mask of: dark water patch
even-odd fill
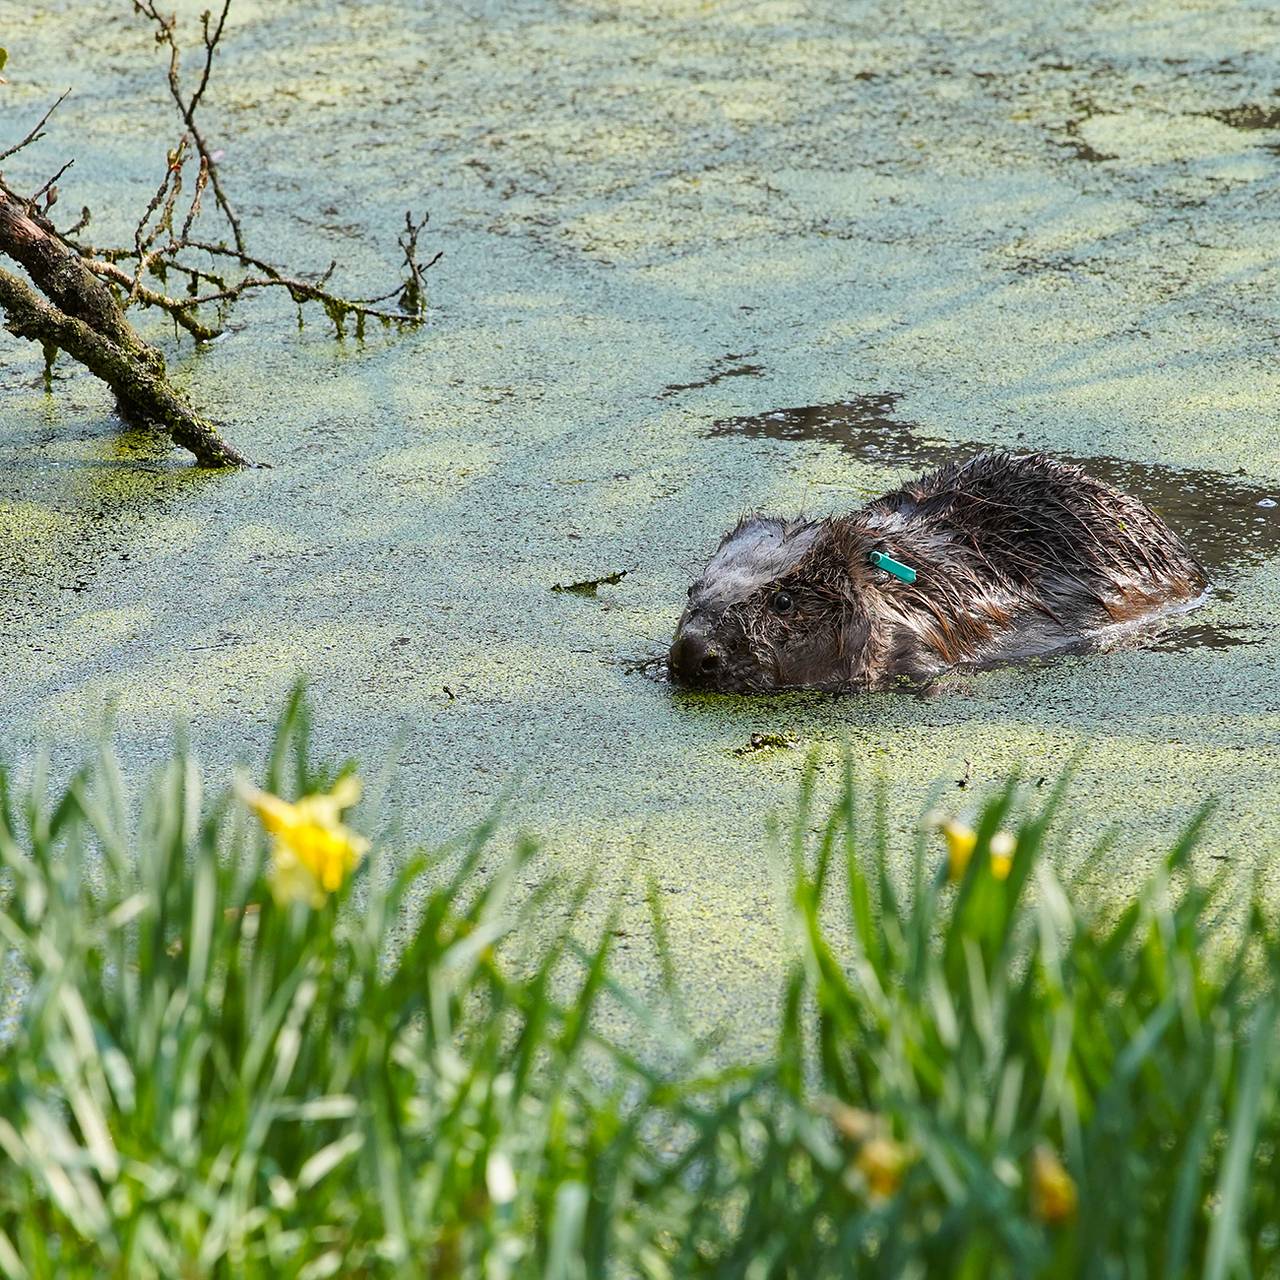
[[[764,752],[793,749],[795,745],[791,739],[781,734],[769,732],[759,732],[751,734],[747,742],[733,749],[731,754],[740,758],[744,758]]]
[[[1070,152],[1075,159],[1089,163],[1099,163],[1119,159],[1118,154],[1101,152],[1077,136],[1072,135],[1065,140],[1064,145]]]
[[[634,656],[622,657],[605,656],[600,660],[605,666],[617,666],[627,675],[638,675],[656,684],[671,685],[666,649],[663,649]]]
[[[1098,479],[1140,498],[1180,534],[1214,577],[1229,568],[1259,563],[1280,553],[1280,487],[1261,488],[1247,479],[1208,470],[1186,469],[1105,456],[1081,457],[1043,449],[1045,456],[1078,465]],[[1013,439],[958,444],[929,437],[915,424],[894,415],[902,395],[890,392],[830,404],[778,410],[751,417],[733,418],[714,423],[708,435],[832,443],[863,461],[891,469],[916,473],[993,448],[1019,452],[1021,433]]]
[[[1036,257],[1030,256],[1021,256],[1008,264],[1008,269],[1016,274],[1026,276],[1038,276],[1050,274],[1062,275],[1073,281],[1080,282],[1105,274],[1102,268],[1065,254],[1053,256]]]
[[[864,458],[884,460],[894,464],[918,458],[927,466],[933,449],[943,450],[947,446],[921,436],[916,425],[895,416],[896,407],[903,397],[901,393],[889,392],[875,395],[862,396],[831,404],[776,410],[755,416],[730,418],[716,422],[709,431],[709,436],[741,435],[776,439],[833,443]]]
[[[589,597],[596,597],[601,586],[617,585],[625,578],[627,571],[621,570],[605,576],[564,584],[559,583],[552,585],[551,591],[557,593],[565,593]]]
[[[1088,163],[1099,163],[1119,159],[1118,155],[1100,151],[1087,142],[1080,132],[1080,126],[1090,117],[1086,116],[1068,123],[1061,136],[1056,139],[1057,143],[1075,159]]]
[[[704,379],[686,384],[669,384],[658,394],[657,399],[665,399],[682,392],[709,387],[729,378],[761,376],[765,371],[763,366],[746,362],[755,352],[727,355],[714,363],[710,374]]]
[[[1054,141],[1075,159],[1088,163],[1099,163],[1118,159],[1118,155],[1100,151],[1087,142],[1081,132],[1082,127],[1099,112],[1099,107],[1088,95],[1073,94],[1070,108],[1072,116],[1064,125],[1053,129]]]
[[[1175,651],[1204,648],[1215,650],[1224,650],[1235,647],[1257,645],[1265,642],[1265,629],[1257,624],[1223,624],[1197,623],[1178,627],[1166,627],[1144,637],[1140,647],[1161,651]]]

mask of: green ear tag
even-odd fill
[[[869,554],[870,564],[885,571],[907,584],[913,583],[916,579],[917,575],[915,570],[893,559],[881,552],[874,551]]]

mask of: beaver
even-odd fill
[[[765,692],[798,687],[837,691],[869,690],[904,681],[919,685],[955,666],[1010,661],[1071,647],[1109,625],[1137,620],[1199,597],[1208,585],[1205,570],[1176,534],[1143,503],[1085,474],[1079,467],[1042,456],[992,452],[947,464],[847,515],[813,521],[750,515],[728,534],[691,588],[669,652],[669,672],[678,685],[723,691]]]

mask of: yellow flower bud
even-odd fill
[[[1031,1160],[1030,1187],[1032,1213],[1046,1224],[1060,1224],[1075,1218],[1078,1196],[1076,1185],[1054,1151],[1046,1145],[1040,1145],[1034,1150]]]
[[[1013,857],[1016,847],[1016,839],[1010,832],[1001,830],[995,833],[990,840],[991,870],[994,877],[1002,881],[1008,878],[1012,867]]]
[[[860,1148],[854,1162],[855,1167],[862,1175],[872,1196],[881,1199],[890,1197],[899,1189],[903,1175],[909,1163],[909,1151],[904,1145],[888,1137],[879,1136],[869,1138]]]
[[[948,873],[950,879],[954,884],[963,878],[978,838],[973,830],[954,819],[949,819],[940,826],[948,847]]]

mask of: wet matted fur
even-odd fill
[[[725,537],[690,593],[668,657],[673,679],[692,687],[756,693],[798,687],[838,690],[872,689],[900,679],[923,681],[951,666],[1023,658],[1067,647],[1111,624],[1135,620],[1197,597],[1206,589],[1205,571],[1177,535],[1141,502],[1088,476],[1080,468],[1038,455],[1017,456],[1001,452],[943,466],[847,515],[815,521],[749,516]],[[869,564],[877,550],[917,571],[910,585]]]

